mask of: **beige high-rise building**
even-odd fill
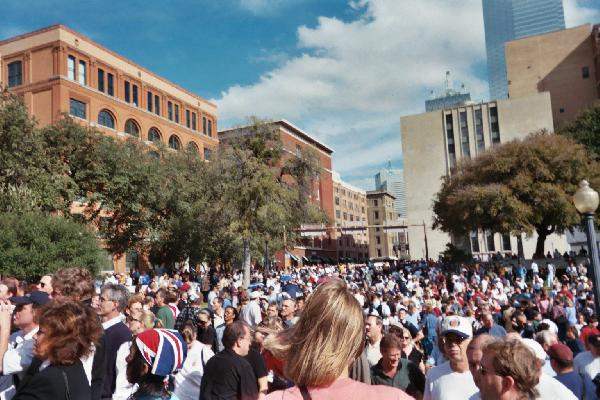
[[[427,251],[430,258],[437,259],[439,255],[452,240],[449,235],[439,230],[432,230],[433,215],[432,206],[434,198],[441,186],[442,177],[451,173],[451,169],[463,158],[473,157],[498,144],[525,137],[530,133],[544,129],[553,132],[553,122],[550,95],[547,91],[519,98],[472,104],[443,110],[401,117],[401,130],[406,192],[408,233],[410,245],[410,258],[415,259],[424,258]],[[454,238],[454,243],[469,247],[473,254],[482,258],[499,251],[517,253],[517,238],[482,232],[473,232],[469,238]],[[545,251],[557,249],[562,253],[569,249],[564,235],[551,235],[546,241]],[[531,238],[523,238],[523,250],[526,257],[531,257],[535,250],[536,235]],[[425,231],[427,235],[427,250],[425,244]]]
[[[593,105],[600,95],[600,84],[598,66],[600,59],[600,25],[585,24],[577,27],[529,37],[507,42],[505,49],[509,94],[511,100],[545,91],[550,93],[554,123],[556,128],[573,119],[583,110]]]
[[[371,259],[384,258],[395,258],[397,257],[394,251],[394,245],[398,244],[398,234],[385,231],[384,226],[398,221],[397,213],[395,212],[394,205],[395,196],[391,193],[385,190],[375,190],[373,191],[367,191],[366,195],[367,199],[367,217],[369,225],[368,231],[369,235],[369,255]]]
[[[343,181],[338,173],[334,172],[333,177],[335,219],[337,246],[337,255],[340,260],[347,260],[366,261],[369,257],[369,237],[366,229],[367,223],[367,201],[366,192],[363,190]],[[360,227],[366,227],[363,229],[357,229]]]

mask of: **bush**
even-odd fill
[[[65,267],[82,267],[88,269],[94,274],[108,266],[108,260],[107,253],[101,249],[95,236],[88,228],[74,221],[58,216],[52,216],[36,212],[28,212],[23,214],[11,213],[0,213],[0,273],[4,276],[13,276],[19,279],[32,280],[44,274],[52,273],[58,269]]]

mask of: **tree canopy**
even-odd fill
[[[320,170],[315,155],[309,152],[290,157],[284,156],[283,147],[276,128],[269,122],[252,118],[247,130],[251,133],[220,149],[210,162],[203,161],[198,154],[190,150],[173,151],[162,146],[150,148],[137,139],[121,140],[112,138],[92,128],[83,126],[66,116],[53,125],[38,128],[21,100],[7,92],[3,92],[0,107],[0,212],[22,214],[33,212],[61,217],[93,228],[102,239],[102,244],[110,253],[121,254],[131,250],[147,255],[154,264],[172,265],[183,261],[227,264],[242,259],[249,267],[251,252],[262,252],[266,242],[272,252],[282,248],[283,231],[287,229],[289,242],[296,240],[292,229],[304,223],[325,221],[325,216],[311,201],[312,191]],[[153,156],[148,150],[158,153],[159,157]]]
[[[89,269],[93,273],[109,268],[108,254],[100,248],[94,233],[81,224],[61,217],[37,212],[26,212],[22,214],[12,213],[0,213],[0,274],[11,276],[21,279],[31,279],[55,271],[60,268],[76,266]]]
[[[596,106],[585,110],[574,120],[560,129],[559,129],[557,133],[570,138],[582,144],[593,153],[597,160],[600,158],[600,102]]]
[[[580,222],[580,218],[572,202],[572,197],[582,179],[597,183],[599,176],[598,166],[584,146],[567,137],[538,131],[521,141],[516,140],[501,145],[475,158],[463,161],[447,176],[443,178],[442,186],[434,201],[434,226],[452,234],[462,236],[473,230],[480,229],[514,235],[538,233],[536,255],[543,255],[545,238],[554,232],[561,233]]]

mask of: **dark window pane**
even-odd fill
[[[133,97],[133,104],[135,104],[135,106],[139,106],[138,99],[138,89],[137,85],[133,85],[132,91]]]
[[[178,150],[181,148],[181,143],[179,139],[176,135],[171,135],[169,139],[169,147],[173,149]]]
[[[98,71],[98,90],[102,92],[106,91],[105,90],[105,88],[104,77],[105,75],[103,70],[99,68]]]
[[[179,123],[180,119],[179,110],[179,105],[175,104],[175,122],[178,123]]]
[[[149,131],[148,136],[148,140],[152,142],[160,142],[161,140],[161,136],[159,132],[156,128],[151,128]]]
[[[206,117],[203,117],[202,119],[203,123],[202,131],[205,135],[207,132],[207,121]]]
[[[208,119],[210,120],[207,120],[208,125],[207,130],[208,130],[208,134],[211,138],[212,136],[212,120]]]
[[[70,101],[70,115],[74,116],[79,118],[86,119],[86,104],[83,102],[71,98]]]
[[[99,125],[113,129],[115,128],[115,122],[113,117],[111,113],[106,110],[101,110],[98,116],[98,123]]]
[[[582,78],[584,79],[588,79],[590,75],[589,68],[590,67],[586,67],[588,66],[582,68]]]
[[[192,113],[192,129],[195,130],[196,130],[197,126],[197,118],[196,113]]]
[[[15,61],[8,64],[8,87],[18,86],[22,84],[22,61]]]
[[[149,90],[147,93],[147,110],[151,112],[152,112],[153,108],[153,95]]]
[[[124,86],[124,93],[125,101],[129,103],[130,103],[131,99],[130,92],[130,83],[127,81],[125,81]]]
[[[125,132],[130,135],[137,137],[139,137],[139,127],[135,121],[131,119],[130,119],[126,121],[125,128]]]
[[[190,115],[190,111],[188,110],[185,111],[186,123],[186,127],[190,128],[191,122]]]
[[[168,111],[168,119],[172,121],[173,121],[173,105],[171,101],[168,101],[167,105]]]
[[[206,160],[210,160],[212,157],[212,150],[208,148],[204,148],[204,159]]]
[[[114,96],[114,78],[113,74],[109,73],[107,73],[107,94],[111,96]]]
[[[157,115],[160,115],[160,100],[158,95],[155,95],[154,98],[154,104],[155,108],[154,110]]]

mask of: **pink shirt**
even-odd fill
[[[387,386],[381,385],[370,385],[347,378],[341,378],[334,381],[329,387],[310,388],[309,391],[312,400],[337,400],[341,399],[348,400],[362,400],[366,399],[379,400],[409,400],[414,399],[401,390]],[[275,391],[266,396],[266,400],[303,400],[300,391],[297,386],[283,391]]]

